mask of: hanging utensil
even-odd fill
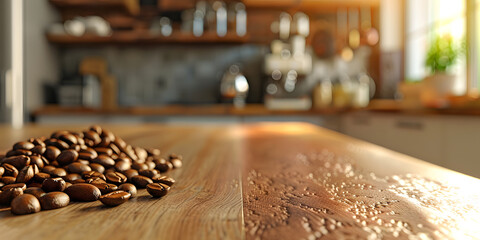
[[[337,12],[337,35],[340,35],[341,38],[344,38],[344,45],[340,53],[341,58],[345,61],[351,61],[353,58],[353,50],[349,47],[348,40],[348,13],[346,9],[339,9]]]
[[[370,7],[363,7],[361,11],[361,25],[362,33],[364,40],[368,45],[372,46],[376,45],[379,41],[379,35],[378,30],[373,27],[372,28],[371,17],[371,11]]]
[[[355,9],[349,9],[348,18],[348,25],[349,31],[348,38],[349,46],[353,49],[357,49],[360,45],[360,33],[358,29],[359,27],[359,13],[358,9],[354,8]]]

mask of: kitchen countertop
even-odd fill
[[[228,104],[188,105],[141,106],[129,107],[122,107],[113,110],[109,110],[81,107],[67,107],[55,105],[48,105],[40,108],[32,113],[32,117],[53,116],[152,116],[236,116],[240,117],[255,116],[313,116],[336,115],[345,113],[362,112],[369,112],[395,114],[415,116],[439,116],[443,115],[456,116],[480,116],[480,107],[446,108],[441,109],[429,108],[408,108],[402,105],[401,102],[393,100],[373,100],[367,108],[328,108],[304,110],[272,110],[267,108],[262,104],[248,104],[243,108],[236,108],[232,105]]]
[[[171,176],[178,180],[169,193],[161,199],[151,199],[145,190],[140,190],[137,197],[115,208],[105,208],[100,202],[74,203],[62,209],[44,211],[31,215],[15,216],[6,208],[0,210],[0,233],[8,239],[233,239],[395,239],[464,239],[480,237],[480,180],[433,165],[386,149],[308,124],[300,123],[260,123],[249,125],[224,125],[220,126],[204,125],[108,125],[104,126],[134,146],[157,147],[165,154],[173,152],[184,156],[183,167],[172,172]],[[49,135],[52,131],[61,129],[80,130],[89,126],[71,125],[29,125],[18,131],[6,126],[0,126],[0,152],[7,150],[15,142],[36,136]]]

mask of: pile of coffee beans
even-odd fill
[[[65,207],[72,201],[86,202],[100,200],[105,206],[116,206],[126,202],[137,195],[137,188],[146,188],[149,194],[156,198],[161,197],[168,193],[175,180],[163,174],[171,170],[182,166],[182,157],[172,153],[166,159],[161,157],[161,152],[157,149],[146,149],[129,145],[121,138],[107,130],[95,125],[82,132],[66,131],[59,131],[52,133],[50,137],[31,138],[26,141],[18,142],[4,155],[0,155],[0,205],[10,205],[12,214],[27,214]]]

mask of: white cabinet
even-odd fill
[[[359,112],[345,115],[342,120],[342,132],[346,134],[393,150],[402,153],[457,171],[473,176],[480,177],[480,160],[478,156],[480,152],[480,117],[428,115],[422,116],[365,112]]]
[[[451,168],[457,171],[473,176],[480,177],[480,117],[449,117],[444,120],[448,123],[445,126],[445,145],[446,151],[447,167]]]

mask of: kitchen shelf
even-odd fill
[[[57,35],[47,34],[46,36],[49,42],[59,45],[70,46],[94,44],[151,44],[174,43],[224,43],[239,44],[246,43],[250,40],[248,36],[240,37],[234,33],[230,33],[223,37],[217,36],[215,32],[207,32],[202,35],[203,36],[197,37],[191,34],[178,32],[174,33],[168,37],[153,35],[146,31],[130,31],[126,32],[115,32],[110,36],[105,37],[93,35],[86,35],[79,37],[68,35]]]
[[[140,12],[140,7],[139,0],[50,0],[50,3],[55,6],[61,10],[66,9],[96,9],[100,11],[102,10],[121,9],[125,11],[131,15],[138,15]]]
[[[392,100],[381,100],[377,99],[371,101],[369,106],[361,109],[343,108],[335,108],[333,107],[320,109],[300,110],[272,110],[268,109],[262,104],[248,104],[243,108],[236,108],[232,105],[226,104],[194,105],[176,105],[152,106],[120,107],[114,110],[106,110],[83,107],[71,107],[55,105],[47,105],[38,109],[32,113],[33,117],[40,116],[86,115],[93,116],[100,115],[127,116],[312,116],[335,115],[357,112],[369,112],[415,116],[438,116],[442,115],[459,116],[480,116],[480,107],[473,108],[458,108],[436,109],[429,108],[411,109],[404,107],[401,102]]]
[[[176,105],[154,106],[121,107],[114,110],[106,110],[83,107],[70,107],[55,105],[48,105],[36,110],[33,114],[33,116],[48,116],[71,115],[112,115],[147,116],[228,116],[272,116],[299,115],[303,116],[320,115],[333,115],[348,111],[348,109],[337,109],[333,108],[314,110],[270,110],[261,104],[249,104],[242,108],[236,108],[232,105],[222,104],[213,104],[209,105]]]
[[[309,12],[333,12],[340,8],[365,7],[379,7],[380,3],[380,0],[341,0],[343,1],[335,0],[244,0],[242,1],[248,9],[279,9],[300,11]]]

